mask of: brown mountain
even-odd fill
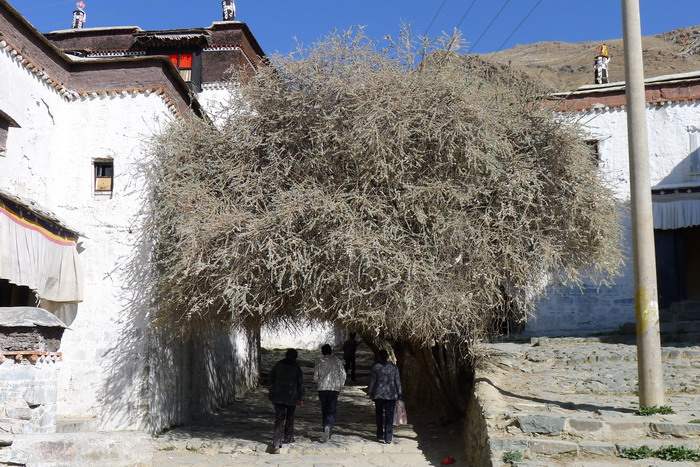
[[[484,59],[508,65],[525,72],[546,86],[556,91],[569,91],[585,84],[593,84],[593,66],[596,47],[603,42],[608,45],[611,57],[609,68],[610,82],[624,81],[624,50],[622,38],[592,42],[569,43],[563,42],[543,42],[518,46],[492,54],[483,55]],[[695,71],[700,71],[700,25],[687,28],[682,28],[653,36],[645,36],[642,41],[645,73],[645,78]]]

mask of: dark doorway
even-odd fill
[[[657,277],[659,296],[659,308],[667,308],[671,303],[684,300],[700,300],[700,225],[685,228],[669,230],[655,230]]]
[[[7,279],[0,279],[0,307],[29,306],[36,306],[37,302],[36,296],[32,290],[25,286],[18,286],[9,282]]]

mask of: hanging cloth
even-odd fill
[[[652,204],[654,228],[666,230],[683,228],[700,225],[700,193],[697,188],[679,188],[681,189],[652,190]]]
[[[0,277],[20,286],[25,286],[36,292],[41,299],[57,302],[79,302],[83,300],[83,273],[76,245],[78,236],[37,215],[27,208],[4,197],[0,197]]]

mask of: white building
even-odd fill
[[[42,307],[62,319],[67,326],[57,351],[38,347],[19,352],[5,349],[0,322],[0,391],[14,396],[0,397],[0,432],[51,431],[81,424],[92,429],[144,429],[156,431],[225,404],[257,382],[258,336],[214,331],[206,338],[183,343],[149,327],[150,299],[146,284],[153,271],[145,266],[153,244],[144,228],[149,186],[141,171],[148,156],[145,143],[174,119],[204,115],[199,99],[213,105],[223,94],[225,71],[237,64],[255,70],[264,54],[245,24],[233,20],[194,30],[150,32],[134,27],[66,30],[42,36],[4,0],[0,0],[0,307]],[[26,400],[27,386],[41,395]]]
[[[700,319],[700,307],[694,302],[700,300],[700,100],[700,72],[658,77],[646,80],[647,118],[649,133],[649,155],[657,261],[657,272],[662,322],[671,314],[680,312],[683,320]],[[573,92],[554,96],[559,101],[559,109],[568,120],[580,124],[586,133],[602,173],[611,183],[624,208],[621,220],[625,229],[625,247],[632,248],[629,214],[629,167],[624,82],[585,86]],[[548,297],[541,302],[534,319],[527,324],[523,335],[579,335],[616,331],[635,320],[634,307],[634,282],[631,251],[626,251],[627,262],[623,275],[610,287],[596,288],[588,283],[582,291],[553,287]]]

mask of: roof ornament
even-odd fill
[[[234,0],[222,0],[223,16],[223,21],[231,21],[235,20],[236,13],[236,9]]]
[[[72,29],[82,29],[86,21],[86,14],[84,10],[86,4],[82,1],[78,1],[76,4],[77,9],[73,11]]]
[[[604,43],[599,45],[596,49],[596,54],[594,62],[594,84],[604,84],[608,83],[608,64],[610,60],[610,56],[607,45]]]

